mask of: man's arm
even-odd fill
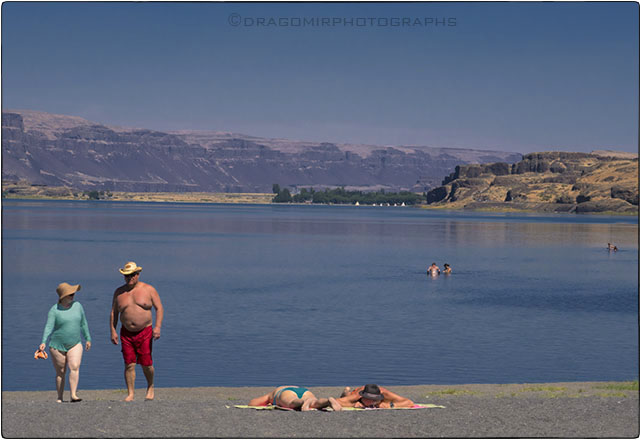
[[[149,286],[151,294],[152,305],[156,310],[156,321],[155,325],[153,329],[153,339],[160,339],[161,328],[164,315],[164,309],[162,303],[158,294],[156,290],[153,286]]]
[[[117,303],[117,295],[118,291],[116,291],[113,296],[112,307],[110,315],[111,342],[116,345],[120,344],[119,343],[119,339],[118,334],[116,328],[118,322],[119,314]]]
[[[342,406],[340,407],[354,407],[355,403],[359,400],[361,396],[357,393],[351,393],[343,397],[334,399]]]
[[[393,403],[395,407],[411,407],[415,404],[412,400],[408,399],[390,391],[384,387],[380,387],[382,393],[384,398],[385,403],[390,404],[388,403]]]

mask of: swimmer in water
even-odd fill
[[[448,263],[444,263],[444,268],[443,273],[448,275],[452,273],[452,270],[449,264]]]
[[[440,274],[440,270],[438,266],[433,262],[431,266],[427,268],[427,274],[432,276],[436,276]]]

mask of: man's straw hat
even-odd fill
[[[129,275],[135,272],[139,272],[142,271],[142,267],[137,266],[136,262],[130,261],[132,262],[127,262],[123,268],[118,270],[120,273],[124,275]]]
[[[81,289],[81,285],[71,285],[65,282],[63,282],[57,287],[56,291],[59,296],[59,300],[67,296],[71,295],[75,293]]]

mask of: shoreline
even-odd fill
[[[271,198],[262,193],[199,193],[204,195],[200,197],[168,197],[163,193],[144,193],[150,195],[137,197],[123,197],[95,200],[85,198],[34,196],[3,196],[1,201],[62,201],[85,202],[153,203],[199,204],[205,205],[214,204],[241,205],[241,204],[263,206],[325,206],[354,207],[354,204],[296,203],[279,203],[271,202]],[[558,212],[542,210],[531,210],[511,207],[507,206],[503,208],[491,207],[483,207],[473,208],[424,205],[407,205],[403,208],[440,211],[465,212],[519,214],[546,214],[576,216],[586,215],[632,217],[639,217],[639,212],[594,211],[577,213],[571,212]],[[378,207],[374,205],[361,205],[358,207]],[[386,206],[386,208],[401,208],[393,206]],[[180,193],[167,193],[171,195]]]
[[[569,382],[540,382],[493,384],[450,384],[440,385],[432,384],[410,385],[382,385],[402,395],[417,394],[433,397],[441,395],[465,395],[481,397],[563,397],[631,397],[639,395],[639,379],[630,381],[591,381]],[[272,386],[209,386],[187,387],[156,387],[156,396],[162,396],[163,392],[174,397],[189,399],[209,397],[248,399],[267,392],[280,385]],[[51,393],[55,394],[54,388],[50,390],[34,390],[2,391],[2,400],[48,400]],[[124,394],[125,389],[83,389],[80,385],[78,393],[94,395],[102,398]],[[320,397],[332,396],[337,397],[345,386],[308,386],[309,389]],[[363,384],[351,384],[352,388]],[[137,388],[136,392],[145,391]]]
[[[431,403],[440,407],[416,410],[312,411],[307,412],[268,410],[240,409],[233,405],[246,405],[249,399],[266,393],[274,387],[228,387],[156,388],[156,400],[144,401],[145,390],[137,388],[135,402],[123,402],[125,390],[78,390],[81,403],[55,403],[55,389],[47,391],[2,391],[2,435],[9,438],[277,438],[471,438],[487,437],[636,438],[639,434],[639,381],[625,382],[567,382],[547,383],[389,386],[391,390],[418,403]],[[339,396],[343,386],[330,387],[308,387],[318,397]],[[76,420],[78,423],[59,423],[63,420]],[[70,397],[67,389],[65,399]]]

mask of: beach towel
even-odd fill
[[[414,410],[418,409],[441,408],[445,408],[445,406],[425,403],[418,403],[413,406],[406,408],[363,408],[345,407],[341,410],[355,411],[374,410],[384,410],[388,409],[395,410]],[[292,411],[292,409],[273,405],[261,406],[239,405],[234,405],[235,408],[245,409],[266,410],[271,410],[276,409]],[[333,411],[330,406],[324,409],[328,411]],[[231,408],[230,406],[226,405],[227,408]]]
[[[293,411],[293,409],[274,405],[257,406],[243,405],[234,405],[235,408],[245,409],[266,410],[271,410],[275,409]],[[232,408],[228,405],[226,405],[226,408]]]
[[[445,408],[445,406],[432,404],[422,403],[417,403],[410,407],[405,407],[383,408],[365,408],[345,407],[341,410],[345,411],[346,410],[351,411],[356,410],[356,411],[379,410],[414,410],[418,409],[439,408]]]

